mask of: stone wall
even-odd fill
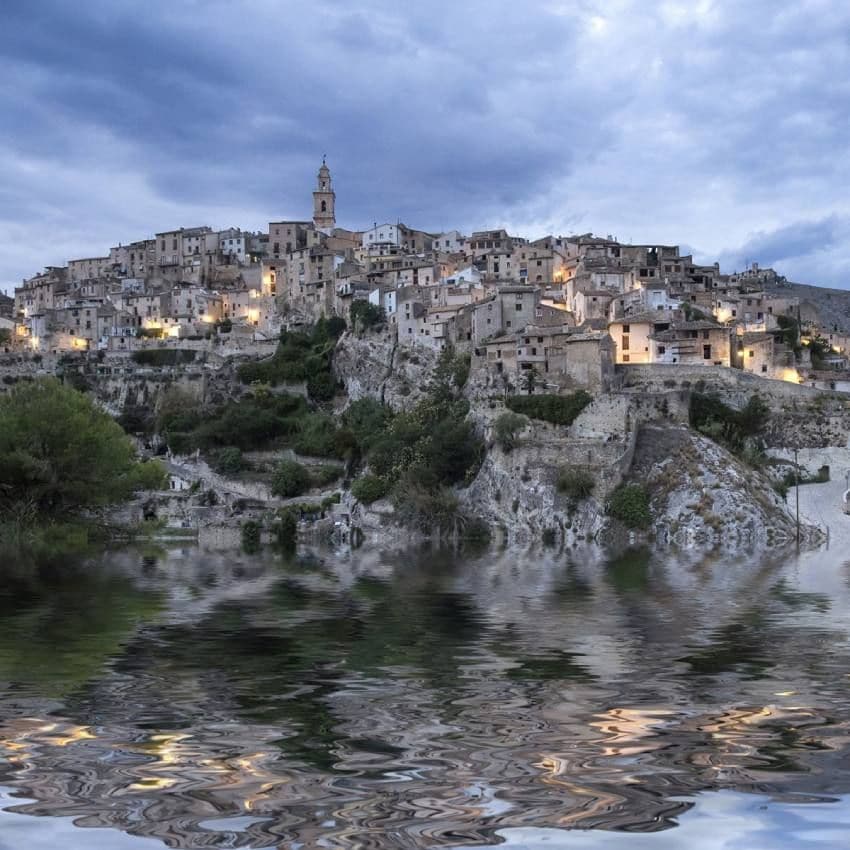
[[[713,366],[706,367],[666,364],[618,365],[616,371],[619,385],[624,391],[651,392],[663,392],[675,389],[713,393],[726,397],[737,394],[748,397],[757,393],[767,400],[778,404],[795,399],[812,399],[820,395],[820,390],[790,382],[766,379],[737,369]]]

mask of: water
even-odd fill
[[[0,565],[0,850],[179,847],[386,848],[659,848],[846,848],[850,828],[850,553],[822,552],[797,557],[631,552],[611,558],[596,550],[453,553],[319,552],[300,558],[178,550],[112,553],[84,564]]]

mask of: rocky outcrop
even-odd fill
[[[361,335],[348,331],[339,340],[334,356],[333,370],[335,375],[342,383],[351,402],[366,397],[377,398],[396,410],[408,409],[422,399],[426,392],[437,358],[437,353],[423,347],[411,347],[398,344],[393,334],[372,332]]]
[[[478,475],[469,487],[460,492],[461,504],[468,514],[480,517],[510,540],[523,541],[549,535],[569,543],[598,536],[607,524],[603,502],[629,467],[634,446],[631,402],[628,398],[605,395],[592,402],[568,428],[530,420],[518,437],[518,445],[507,452],[495,440],[495,422],[506,409],[501,405],[475,404],[471,414],[487,438],[488,450]],[[590,499],[576,500],[558,490],[558,478],[563,470],[579,469],[591,476],[595,482]]]
[[[684,545],[703,544],[738,547],[743,545],[762,547],[787,543],[795,539],[795,520],[790,508],[774,489],[769,479],[759,471],[748,466],[720,445],[687,427],[655,424],[642,427],[639,432],[631,479],[642,483],[649,490],[654,521],[653,531],[658,542]],[[816,541],[820,535],[818,530],[808,525],[803,528],[803,536],[810,541]]]

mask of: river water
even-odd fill
[[[846,848],[850,842],[850,551],[773,555],[626,552],[614,557],[595,549],[451,552],[316,551],[297,557],[178,549],[121,551],[79,563],[0,565],[0,850],[247,847],[330,848],[671,848]]]

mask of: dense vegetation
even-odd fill
[[[357,328],[363,330],[375,328],[385,324],[386,320],[386,314],[383,308],[364,300],[357,300],[351,305],[350,312],[350,317],[353,325]]]
[[[595,486],[595,480],[588,470],[574,467],[564,467],[559,472],[557,480],[557,490],[573,502],[578,502],[588,499],[592,493]]]
[[[303,465],[291,460],[283,460],[276,467],[272,480],[272,492],[283,499],[301,495],[309,488],[311,481],[307,468]]]
[[[650,509],[649,494],[642,485],[635,483],[622,484],[614,490],[609,499],[607,512],[611,516],[619,520],[627,527],[633,529],[646,529],[650,524],[652,519]]]
[[[483,457],[484,447],[467,416],[469,406],[460,392],[468,374],[468,359],[447,351],[441,355],[426,397],[409,410],[393,414],[389,409],[372,400],[363,399],[351,406],[343,420],[363,458],[368,462],[371,477],[357,485],[368,499],[379,493],[390,493],[402,521],[428,528],[455,529],[458,522],[457,501],[450,487],[472,481]]]
[[[119,502],[136,490],[157,488],[163,485],[166,473],[158,462],[138,463],[132,443],[119,425],[84,395],[54,379],[43,379],[18,386],[0,400],[0,509],[5,517],[19,525],[34,522],[67,520],[87,511]]]
[[[528,423],[527,418],[510,410],[500,415],[494,422],[494,434],[496,441],[502,449],[506,453],[511,451],[519,445],[519,435]]]
[[[390,487],[389,482],[375,475],[367,474],[360,475],[352,484],[351,490],[353,497],[366,504],[370,504],[375,501],[384,497],[388,494]]]
[[[309,331],[285,331],[281,333],[279,344],[275,354],[266,360],[244,364],[237,369],[241,381],[248,384],[259,383],[274,386],[281,383],[305,381],[310,397],[318,401],[329,401],[337,391],[331,370],[333,352],[337,339],[345,329],[345,321],[336,317],[330,319],[320,319]]]
[[[690,400],[689,415],[691,426],[738,454],[751,454],[754,448],[754,442],[767,423],[769,416],[769,408],[759,396],[752,396],[741,410],[737,410],[724,403],[715,395],[693,393]]]
[[[531,418],[545,421],[560,425],[570,425],[587,405],[591,402],[592,398],[585,390],[579,390],[571,394],[563,395],[542,394],[538,395],[518,395],[508,396],[505,402],[507,407],[516,413],[522,414]]]
[[[790,349],[796,352],[800,351],[800,324],[794,317],[785,315],[780,315],[776,317],[777,324],[780,330],[779,336],[781,341]]]
[[[132,352],[131,356],[138,365],[146,365],[154,367],[172,366],[191,363],[195,360],[196,352],[193,350],[167,349],[143,349]]]

